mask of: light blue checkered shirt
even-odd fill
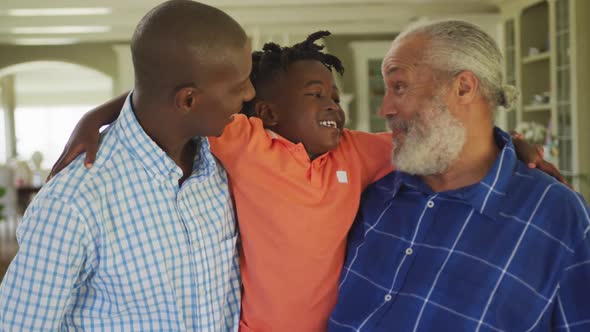
[[[45,186],[28,209],[17,232],[20,248],[0,288],[0,330],[14,331],[89,330],[136,331],[236,331],[239,323],[240,295],[239,267],[236,247],[237,229],[225,171],[210,153],[207,139],[198,139],[200,151],[195,158],[193,173],[179,189],[178,182],[183,172],[143,131],[136,119],[128,100],[119,118],[105,135],[94,168],[86,170],[81,156]]]

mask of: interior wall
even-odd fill
[[[345,69],[344,75],[341,79],[342,86],[341,87],[343,93],[353,94],[353,101],[349,104],[350,109],[349,114],[350,118],[348,123],[355,123],[356,121],[355,115],[357,114],[356,105],[354,101],[355,87],[355,82],[356,78],[354,69],[355,67],[352,49],[350,47],[350,43],[354,41],[367,41],[371,40],[382,41],[393,41],[398,32],[388,34],[377,34],[355,35],[333,35],[325,38],[325,43],[327,48],[330,53],[338,57],[341,61]]]
[[[4,68],[22,63],[40,61],[59,61],[77,64],[94,69],[114,78],[118,73],[117,60],[115,52],[111,43],[89,43],[87,44],[66,45],[52,46],[28,46],[0,45],[0,70]]]

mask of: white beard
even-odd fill
[[[394,147],[392,161],[397,170],[416,175],[424,176],[444,173],[457,158],[463,148],[466,138],[466,131],[464,127],[450,112],[445,104],[438,98],[434,98],[431,107],[416,114],[413,119],[405,121],[400,119],[393,119],[390,123],[393,128],[402,129],[401,134],[393,139]]]

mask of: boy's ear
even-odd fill
[[[175,94],[175,107],[184,113],[187,113],[193,110],[199,101],[200,99],[200,94],[198,89],[190,87],[182,89]]]
[[[262,120],[265,127],[273,127],[277,125],[279,120],[278,112],[277,113],[273,104],[269,102],[263,101],[257,101],[255,105],[255,112],[256,116]]]

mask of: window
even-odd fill
[[[93,105],[87,105],[73,106],[70,105],[61,107],[53,106],[49,108],[31,107],[17,107],[15,111],[15,127],[18,158],[22,160],[29,160],[35,151],[40,151],[43,155],[42,168],[46,169],[50,168],[60,155],[73,129],[83,114],[94,107]]]

